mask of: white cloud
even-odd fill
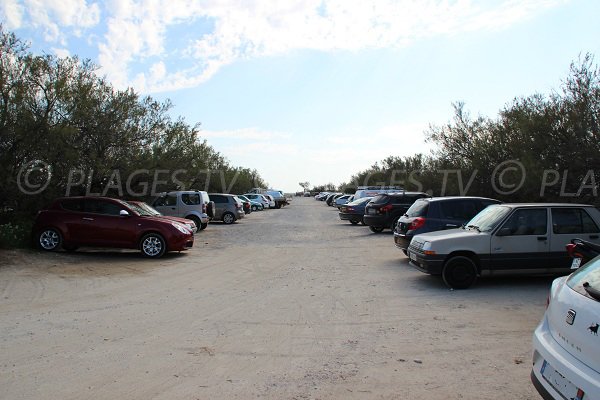
[[[70,55],[70,53],[68,49],[60,48],[54,48],[54,46],[51,50],[59,57],[63,58],[71,56]]]
[[[259,141],[265,141],[279,139],[289,139],[292,135],[266,131],[255,128],[243,128],[245,129],[240,129],[228,131],[200,131],[200,137],[208,139],[218,138],[221,139],[242,140]]]
[[[373,2],[361,0],[289,0],[283,1],[261,0],[109,0],[99,3],[83,0],[4,0],[0,10],[8,26],[22,26],[29,23],[34,27],[43,29],[46,40],[66,46],[66,34],[82,35],[82,31],[100,23],[100,3],[107,31],[98,43],[98,61],[104,74],[118,87],[134,86],[140,92],[157,92],[196,86],[208,80],[224,66],[245,59],[281,54],[298,49],[329,51],[341,50],[356,51],[368,48],[402,47],[422,38],[460,33],[502,29],[533,17],[550,8],[569,0],[499,0],[492,2],[469,0],[444,1],[440,0],[381,0]],[[185,38],[169,36],[172,28],[187,34]],[[167,58],[178,58],[186,63],[163,64]]]
[[[248,1],[222,0],[158,0],[152,1],[114,0],[114,5],[106,8],[111,15],[105,40],[100,46],[99,62],[110,79],[119,86],[126,86],[135,81],[137,90],[148,92],[172,90],[195,86],[209,79],[224,66],[241,59],[280,54],[296,49],[357,51],[365,48],[402,47],[420,38],[474,31],[500,29],[530,18],[564,0],[507,0],[490,3],[470,0],[446,1],[382,0],[373,3],[360,0],[292,0],[281,2],[265,0]],[[129,70],[131,64],[153,57],[166,57],[167,53],[189,58],[194,66],[172,68],[159,77],[151,71],[132,74]],[[189,28],[190,33],[198,32],[190,42],[182,42],[177,49],[164,49],[170,26],[183,25]],[[210,24],[212,31],[205,32]]]
[[[66,45],[66,34],[63,29],[68,28],[73,35],[80,36],[82,29],[89,28],[99,23],[100,19],[100,8],[97,3],[87,4],[86,0],[55,0],[51,1],[43,0],[3,0],[4,4],[0,6],[0,14],[6,18],[9,29],[15,29],[27,25],[43,31],[44,39],[49,42],[58,42],[62,45]]]
[[[11,30],[20,28],[22,24],[22,19],[24,11],[22,5],[16,0],[3,0],[0,4],[0,15],[4,21],[5,25],[5,29]]]

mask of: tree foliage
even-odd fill
[[[472,117],[461,103],[455,103],[453,120],[442,126],[431,126],[426,133],[428,140],[435,144],[437,149],[431,156],[389,157],[352,176],[350,185],[400,184],[408,190],[423,190],[435,195],[482,195],[513,202],[536,201],[581,201],[599,204],[596,174],[600,171],[600,70],[594,63],[592,55],[586,54],[571,64],[569,76],[563,82],[560,90],[546,96],[539,94],[514,99],[501,110],[496,118]]]
[[[202,139],[199,125],[190,125],[182,118],[173,119],[168,112],[173,108],[170,101],[160,102],[150,97],[142,97],[132,89],[118,90],[96,73],[97,68],[92,62],[74,57],[58,57],[51,55],[33,55],[27,45],[12,33],[4,31],[0,24],[0,159],[1,209],[34,212],[57,196],[93,193],[119,197],[148,196],[155,192],[182,188],[215,191],[243,192],[253,187],[267,186],[257,171],[231,165],[226,158]],[[41,193],[26,194],[22,188],[26,179],[26,193],[49,180],[49,185]]]

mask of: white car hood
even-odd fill
[[[471,240],[475,237],[484,237],[489,238],[489,235],[485,233],[481,233],[474,229],[466,229],[459,228],[455,229],[445,230],[440,231],[432,232],[416,235],[412,240],[416,242],[436,242],[450,240],[461,240],[459,241]]]

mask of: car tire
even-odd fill
[[[376,233],[380,233],[383,232],[384,228],[382,227],[378,227],[370,226],[369,228],[372,232]]]
[[[353,225],[357,225],[359,222],[358,221],[350,220],[350,223]]]
[[[226,224],[231,224],[235,222],[235,218],[234,214],[230,213],[231,212],[227,212],[223,214],[222,221]]]
[[[405,256],[408,256],[407,250],[406,249],[402,249],[402,253],[403,252]]]
[[[61,248],[62,242],[62,236],[60,232],[56,229],[52,228],[47,228],[40,232],[37,237],[37,244],[40,249],[47,251],[56,251]]]
[[[151,233],[144,235],[140,241],[140,249],[142,253],[145,257],[152,258],[159,258],[165,254],[166,250],[166,243],[164,239],[160,234],[154,233]]]
[[[251,207],[251,211],[258,211],[258,207],[256,205],[252,205]]]
[[[209,223],[201,223],[200,228],[200,230],[203,230],[207,228],[208,224]]]
[[[477,267],[474,261],[470,258],[466,256],[455,256],[448,260],[444,265],[442,272],[442,277],[445,284],[452,289],[466,289],[473,285],[477,278]]]
[[[195,221],[194,222],[196,226],[196,232],[199,232],[201,229],[201,223],[200,219],[196,216],[195,215],[191,215],[189,216],[184,217],[193,221]]]

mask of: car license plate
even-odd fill
[[[411,252],[409,252],[409,257],[411,261],[416,262],[417,262],[417,258],[416,254],[415,254]]]
[[[376,214],[376,209],[372,209],[372,208],[368,210],[368,214]]]
[[[543,377],[552,387],[566,398],[568,399],[579,400],[583,399],[584,393],[581,389],[577,388],[574,384],[557,371],[546,361],[544,361],[541,369],[541,373]]]
[[[582,259],[580,258],[574,258],[571,265],[571,269],[578,269],[580,267]]]

